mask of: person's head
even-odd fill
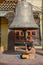
[[[27,45],[27,49],[30,50],[31,50],[32,46],[33,48],[33,43],[28,43]]]

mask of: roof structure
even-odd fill
[[[9,11],[14,10],[15,6],[16,5],[14,1],[3,1],[3,3],[0,3],[0,11],[8,11],[11,10]]]
[[[12,22],[15,14],[14,12],[15,10],[15,5],[16,5],[15,1],[3,1],[3,3],[0,3],[0,17],[5,17],[11,22]]]
[[[0,3],[0,11],[8,11],[11,10],[9,11],[14,10],[16,4],[15,1],[11,0],[13,1],[8,1],[10,0],[6,1],[3,1],[3,3]],[[41,11],[42,9],[42,0],[25,0],[32,4],[34,12],[35,11]]]

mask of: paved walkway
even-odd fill
[[[36,54],[36,58],[34,60],[24,59],[18,59],[17,57],[17,53],[14,52],[10,53],[12,52],[8,52],[3,54],[1,52],[0,55],[0,63],[6,63],[8,64],[2,64],[4,65],[43,65],[43,55],[42,55],[38,53]],[[0,64],[0,65],[1,65],[1,64]]]

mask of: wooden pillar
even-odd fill
[[[1,16],[0,18],[0,52],[1,50]]]
[[[42,50],[43,48],[43,13],[42,15]],[[43,11],[42,10],[42,12],[43,12]]]
[[[6,18],[2,17],[1,20],[1,50],[2,52],[6,50],[7,50],[8,40],[8,20]]]
[[[42,21],[41,30],[42,28],[41,35],[41,39],[42,49],[43,51],[43,13],[42,16]]]

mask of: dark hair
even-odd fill
[[[27,49],[30,50],[29,47],[33,48],[31,47],[33,47],[33,42],[29,42],[27,45]]]

